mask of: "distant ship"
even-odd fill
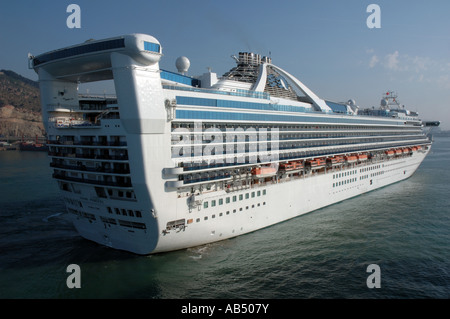
[[[162,57],[162,46],[156,38],[141,33],[100,40],[91,41],[31,57],[29,63],[39,76],[44,125],[47,129],[50,165],[76,229],[85,238],[106,246],[139,254],[147,254],[176,250],[226,239],[251,232],[408,178],[415,172],[430,150],[432,142],[424,133],[423,124],[416,113],[399,104],[394,92],[385,92],[379,108],[360,109],[354,101],[334,102],[322,99],[295,77],[272,63],[271,58],[243,51],[233,58],[237,64],[221,77],[211,71],[196,77],[186,76],[190,63],[186,56],[176,60],[178,73],[160,69],[159,62]],[[78,83],[113,80],[116,96],[81,96],[78,92]]]
[[[19,143],[19,150],[22,151],[42,151],[47,152],[48,150],[48,148],[46,144],[40,143],[39,144],[38,139],[37,136],[35,141],[24,141],[22,137],[22,143]]]

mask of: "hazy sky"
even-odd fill
[[[142,1],[130,0],[50,1],[44,0],[24,1],[0,0],[0,68],[9,69],[37,81],[37,75],[27,67],[27,52],[36,55],[51,50],[83,42],[91,38],[97,39],[131,33],[145,33],[155,36],[161,43],[164,55],[160,65],[167,70],[176,71],[175,61],[178,56],[187,56],[191,62],[190,75],[200,75],[210,67],[221,76],[235,64],[230,56],[243,50],[271,56],[274,63],[297,77],[322,98],[337,101],[346,101],[352,97],[362,107],[379,106],[382,94],[388,90],[396,91],[402,104],[412,110],[418,111],[424,120],[440,120],[443,129],[450,129],[450,0],[413,1],[397,0],[314,0],[296,1],[204,0],[152,0]],[[73,3],[81,7],[81,29],[67,28],[67,6]],[[379,5],[381,28],[367,28],[367,18],[372,14],[365,11],[370,3]]]

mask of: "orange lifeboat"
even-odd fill
[[[389,157],[391,157],[395,155],[395,154],[394,150],[389,150],[385,151],[385,154]]]
[[[279,167],[281,171],[282,170],[287,171],[294,170],[295,168],[295,164],[291,162],[287,163],[280,163]]]
[[[411,152],[410,148],[403,148],[403,153],[405,154],[409,154]]]
[[[417,150],[421,150],[422,148],[422,146],[417,146]]]
[[[396,149],[395,151],[395,155],[400,155],[404,152],[400,149]]]
[[[345,160],[343,156],[336,156],[336,158],[338,162],[338,164],[342,164],[346,161]]]
[[[335,157],[330,157],[326,159],[326,162],[328,166],[334,166],[339,165],[343,163],[344,163],[344,158],[341,156],[333,156]]]
[[[279,166],[280,170],[289,171],[303,169],[303,163],[300,161],[293,161],[291,162],[285,163],[281,163]]]
[[[353,163],[357,162],[358,159],[357,156],[353,155],[352,156],[348,156],[344,157],[348,164],[349,163]]]
[[[323,159],[313,159],[315,160],[310,160],[306,161],[306,164],[312,168],[320,168],[324,166],[325,166],[325,160]]]
[[[263,166],[261,167],[257,167],[253,168],[251,172],[254,177],[257,178],[263,178],[273,176],[277,173],[277,169],[275,167],[267,166]]]
[[[357,156],[359,161],[367,161],[368,159],[368,155],[364,154],[361,154]]]
[[[414,152],[418,150],[417,147],[413,147],[410,149]]]
[[[303,169],[304,167],[303,162],[301,161],[297,161],[299,162],[292,162],[295,163],[295,169]]]

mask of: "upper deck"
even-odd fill
[[[311,114],[321,122],[348,122],[373,124],[382,123],[422,125],[417,114],[402,108],[391,109],[382,105],[380,109],[360,109],[352,99],[346,102],[334,102],[320,98],[298,79],[274,64],[270,58],[251,53],[240,52],[238,57],[234,57],[237,65],[220,77],[210,70],[205,74],[193,77],[185,75],[180,69],[178,73],[160,69],[158,63],[162,56],[162,46],[156,38],[143,34],[133,34],[100,40],[89,40],[83,43],[30,57],[30,67],[34,68],[39,75],[41,81],[53,81],[50,88],[43,88],[43,101],[48,111],[59,109],[75,110],[79,107],[78,84],[106,80],[114,80],[118,107],[125,104],[128,108],[140,98],[141,110],[136,109],[131,116],[135,122],[142,114],[142,108],[150,102],[151,92],[159,92],[158,102],[152,100],[152,107],[160,120],[166,119],[165,100],[171,97],[179,107],[174,114],[181,120],[194,118],[203,119],[221,119],[220,109],[240,109],[244,112],[257,112],[261,114],[225,114],[224,120],[260,121],[262,119],[278,122],[298,122],[299,113],[305,114],[304,120],[311,121]],[[194,108],[207,106],[215,109],[205,109],[200,113]],[[148,84],[149,73],[152,73],[152,85]],[[193,112],[197,112],[193,117],[187,116]],[[121,113],[126,110],[122,106]],[[162,92],[173,92],[168,94]]]

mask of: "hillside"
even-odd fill
[[[0,70],[0,136],[7,137],[32,137],[45,135],[45,131],[42,122],[38,83],[9,70]]]

